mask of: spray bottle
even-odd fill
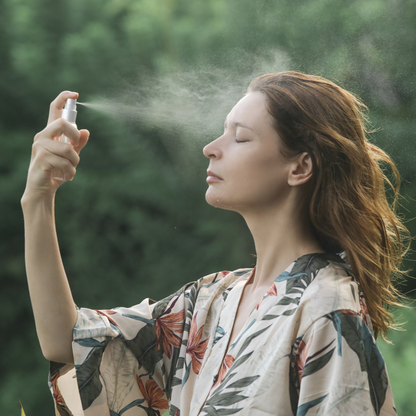
[[[62,118],[66,120],[76,127],[76,123],[77,112],[76,108],[77,100],[75,99],[67,99],[65,106],[62,112]],[[67,180],[63,172],[56,169],[52,170],[52,177],[54,180],[58,180],[63,182]],[[61,135],[58,140],[65,143],[70,143],[70,139],[64,135]]]

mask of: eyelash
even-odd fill
[[[236,138],[235,137],[235,142],[238,143],[242,143],[250,141],[248,140],[239,140]],[[225,135],[227,131],[227,127],[225,125],[224,128],[224,132],[223,134]]]

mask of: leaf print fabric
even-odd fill
[[[156,336],[159,342],[157,346],[158,350],[162,349],[170,360],[172,355],[172,351],[173,347],[179,348],[181,344],[181,335],[183,331],[184,310],[173,314],[169,314],[170,310],[169,310],[160,317],[156,319],[155,326]]]
[[[234,362],[234,357],[231,355],[227,355],[225,357],[218,374],[215,378],[216,378],[216,381],[213,387],[215,387],[219,384],[221,384],[224,379],[228,369],[231,367]]]
[[[195,374],[199,374],[201,366],[201,362],[204,357],[205,352],[207,348],[208,338],[203,341],[201,341],[204,326],[201,326],[197,332],[197,322],[196,320],[198,312],[196,312],[195,316],[192,322],[191,329],[187,346],[186,352],[191,358],[192,365],[192,369]]]
[[[75,400],[79,402],[85,416],[161,416],[168,408],[170,416],[227,415],[251,416],[372,415],[396,415],[392,394],[384,361],[375,342],[364,298],[345,260],[339,255],[316,253],[302,256],[293,262],[273,283],[254,309],[233,343],[229,343],[239,302],[245,286],[251,275],[252,269],[216,273],[184,286],[180,291],[156,303],[148,299],[133,307],[97,311],[80,308],[74,332],[73,347],[76,377],[63,364],[51,363],[50,384],[54,395],[57,414],[61,416],[78,416]],[[60,386],[72,383],[72,388],[64,392]]]
[[[151,379],[147,380],[146,385],[145,385],[140,377],[136,376],[137,381],[141,392],[145,399],[149,408],[156,409],[164,409],[168,408],[168,403],[165,397],[164,393],[156,383],[155,381]]]

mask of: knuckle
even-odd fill
[[[70,156],[72,154],[73,150],[72,146],[69,144],[65,143],[63,149],[63,154],[66,156]]]
[[[50,109],[52,110],[56,108],[56,104],[57,104],[58,97],[56,97],[50,104]]]
[[[43,147],[39,141],[34,141],[34,143],[32,145],[32,151],[36,153],[43,148]]]
[[[62,129],[63,129],[63,128],[67,122],[66,121],[65,119],[61,117],[62,118],[57,119],[56,122],[58,127]]]

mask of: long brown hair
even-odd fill
[[[398,202],[400,182],[399,172],[390,157],[381,149],[368,141],[366,134],[366,107],[359,98],[330,81],[320,77],[290,71],[263,75],[253,80],[247,91],[258,91],[266,94],[268,111],[272,115],[276,129],[283,144],[282,156],[290,157],[303,152],[308,152],[312,159],[314,172],[311,185],[310,204],[310,219],[319,242],[326,251],[334,253],[345,251],[353,272],[363,291],[376,336],[379,332],[384,337],[394,322],[388,310],[390,305],[399,305],[400,294],[392,282],[405,273],[401,269],[402,258],[410,248],[410,240],[404,251],[404,240],[411,235],[396,213]],[[383,171],[383,162],[390,166],[395,179],[395,187]],[[385,183],[393,190],[394,202],[390,205],[386,196]]]

